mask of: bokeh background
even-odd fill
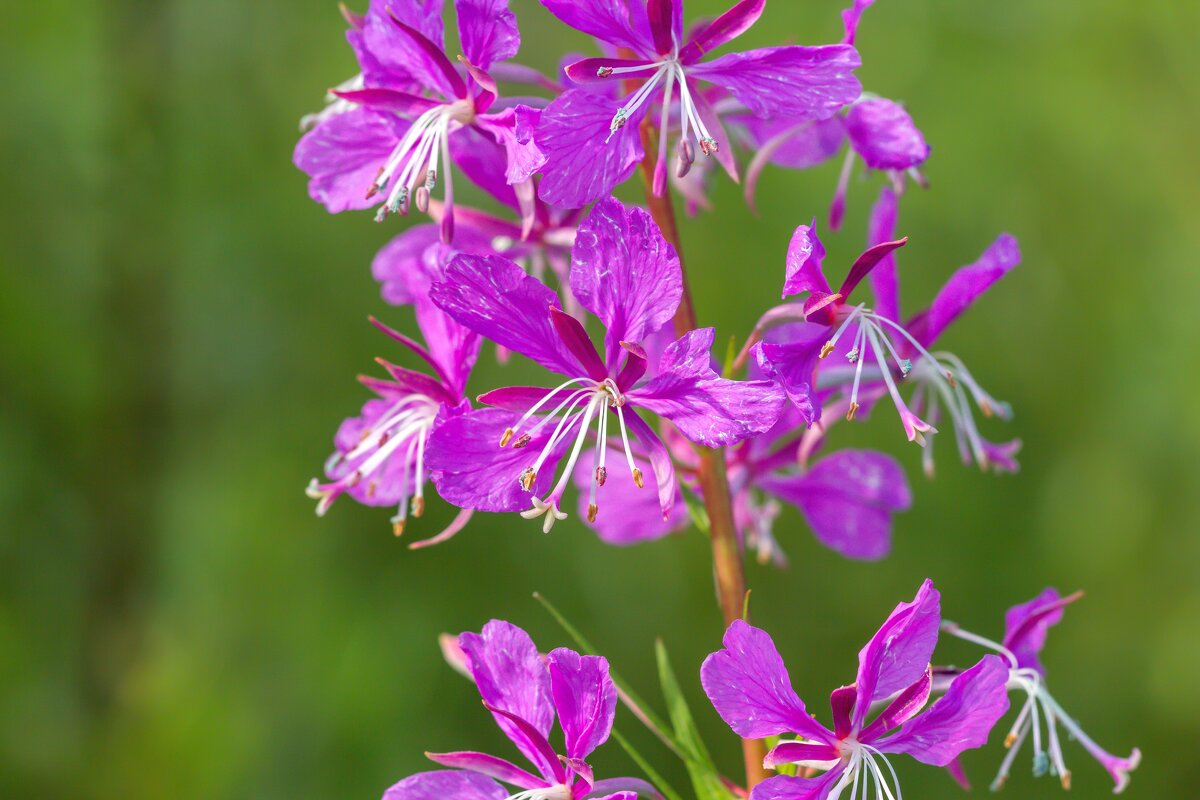
[[[333,0],[49,0],[7,6],[0,32],[0,691],[0,796],[11,798],[370,798],[423,765],[422,750],[506,749],[470,686],[440,661],[435,636],[503,617],[525,626],[546,649],[567,640],[530,594],[549,595],[647,695],[654,695],[653,639],[664,635],[719,762],[736,774],[740,756],[733,738],[702,701],[695,668],[720,639],[705,542],[696,532],[630,550],[607,549],[573,520],[548,536],[514,518],[481,518],[449,545],[415,554],[391,537],[386,511],[340,502],[320,521],[302,491],[325,459],[336,424],[366,398],[353,376],[395,350],[365,322],[369,312],[406,325],[407,315],[383,306],[367,269],[373,253],[399,228],[358,213],[332,217],[306,197],[304,177],[290,164],[298,117],[320,105],[323,90],[355,71]],[[1025,261],[943,340],[1018,411],[1013,424],[986,430],[1026,441],[1019,475],[995,478],[957,465],[945,445],[936,481],[919,478],[919,455],[885,414],[834,439],[893,451],[911,468],[918,504],[896,522],[894,555],[880,564],[848,563],[817,546],[793,512],[778,527],[791,569],[749,567],[755,617],[779,640],[798,690],[819,710],[825,692],[851,677],[857,649],[890,608],[930,575],[943,591],[946,617],[998,633],[1003,609],[1048,585],[1088,591],[1053,634],[1046,659],[1058,698],[1104,746],[1145,752],[1130,797],[1193,796],[1198,783],[1200,567],[1199,231],[1200,7],[1191,2],[890,0],[869,11],[859,39],[868,89],[905,100],[935,149],[927,171],[934,187],[905,198],[900,228],[912,238],[900,257],[905,303],[913,308],[1003,229],[1020,236]],[[755,218],[729,182],[716,181],[714,211],[682,226],[700,316],[723,336],[742,333],[776,292],[791,228],[826,209],[838,165],[803,173],[768,172]],[[836,0],[774,1],[745,44],[833,42],[841,33]],[[563,51],[589,47],[530,0],[512,0],[524,30],[523,60],[551,70]],[[857,254],[879,178],[853,184],[845,233],[826,239],[836,265]],[[901,780],[910,797],[959,797],[944,773],[905,762]],[[1108,793],[1107,776],[1071,743],[1076,795]],[[1054,779],[1032,780],[1023,756],[1007,791],[1022,798],[1058,797]],[[997,742],[965,761],[983,792],[1002,755]],[[682,785],[667,755],[626,718],[623,728]],[[631,769],[612,746],[597,759],[604,775]],[[721,11],[720,0],[688,0],[689,17]],[[485,355],[476,385],[491,386],[498,369]],[[438,504],[425,530],[450,514]]]

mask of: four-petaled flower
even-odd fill
[[[568,800],[635,800],[639,793],[647,797],[658,796],[646,782],[631,777],[597,781],[586,759],[610,737],[618,695],[604,657],[582,655],[563,647],[552,651],[543,659],[527,632],[507,622],[494,620],[486,624],[480,633],[462,633],[458,640],[467,670],[499,727],[533,767],[533,772],[500,757],[473,751],[426,753],[427,758],[452,770],[418,773],[402,780],[384,793],[384,800]],[[564,748],[561,754],[547,741],[556,718],[563,732]],[[512,795],[500,783],[519,789]]]
[[[607,55],[586,59],[566,67],[569,78],[581,83],[600,81],[639,83],[638,89],[621,99],[585,86],[568,90],[545,108],[535,137],[546,158],[545,177],[539,190],[548,201],[568,207],[585,205],[604,196],[631,175],[644,154],[639,128],[651,109],[661,103],[654,191],[659,194],[665,190],[671,116],[679,116],[677,173],[687,173],[697,150],[708,156],[721,152],[722,123],[697,84],[708,83],[718,87],[755,115],[824,119],[858,97],[862,88],[852,72],[861,64],[856,50],[848,44],[808,47],[794,45],[731,53],[704,62],[703,55],[732,41],[758,21],[766,0],[742,0],[714,20],[684,35],[682,0],[540,0],[562,22],[598,38]]]
[[[323,115],[295,148],[294,163],[310,176],[310,195],[333,212],[380,205],[375,218],[380,222],[390,213],[407,214],[411,204],[423,212],[429,210],[430,192],[440,180],[444,185],[444,208],[441,217],[441,239],[449,243],[454,232],[452,161],[471,178],[480,151],[502,146],[507,158],[506,180],[511,184],[527,183],[543,161],[532,138],[539,111],[525,104],[498,103],[498,90],[488,68],[515,55],[521,42],[515,19],[505,0],[456,0],[461,51],[461,70],[444,55],[441,2],[401,3],[373,0],[365,16],[353,19],[351,42],[362,67],[362,79],[331,93],[347,104],[336,113]]]
[[[599,495],[608,478],[609,425],[615,428],[632,481],[641,489],[645,473],[635,460],[629,436],[636,437],[653,473],[663,516],[675,504],[676,480],[669,451],[638,411],[648,411],[668,420],[691,442],[710,447],[729,446],[773,426],[784,404],[782,393],[769,381],[733,381],[718,376],[711,363],[713,328],[692,330],[664,348],[650,379],[644,380],[651,365],[644,343],[672,320],[683,294],[679,259],[646,211],[609,199],[597,204],[578,228],[568,283],[577,302],[605,327],[602,357],[580,322],[562,310],[556,294],[506,258],[460,255],[450,263],[444,279],[432,285],[432,300],[464,326],[568,379],[556,388],[508,387],[485,393],[478,401],[496,407],[464,414],[439,430],[433,467],[440,494],[458,506],[488,511],[522,511],[526,518],[544,517],[544,531],[568,515],[558,506],[595,422],[588,514],[594,520],[599,511]],[[562,458],[567,460],[556,483],[550,483]]]
[[[924,709],[932,688],[931,656],[937,641],[940,618],[939,595],[926,580],[911,603],[900,603],[861,652],[856,682],[831,693],[832,731],[813,718],[791,686],[786,668],[769,634],[742,621],[735,621],[724,635],[724,649],[709,656],[701,667],[701,684],[716,710],[739,736],[757,739],[791,732],[799,738],[779,743],[767,754],[764,765],[773,768],[789,764],[826,771],[818,777],[774,776],[756,785],[750,794],[750,800],[835,800],[853,785],[850,796],[865,795],[871,781],[888,797],[900,797],[888,788],[889,781],[898,788],[898,778],[887,756],[906,753],[920,762],[945,767],[962,751],[984,745],[992,728],[1009,707],[1005,686],[1009,674],[1002,659],[990,654],[954,679],[945,695]],[[883,707],[868,723],[867,716],[876,702]]]

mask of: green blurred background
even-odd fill
[[[302,491],[325,459],[336,424],[366,398],[353,376],[395,350],[365,322],[370,312],[402,325],[408,316],[383,306],[367,267],[397,225],[375,226],[366,213],[331,216],[309,200],[291,158],[298,118],[355,69],[332,0],[45,1],[8,6],[0,37],[0,576],[0,796],[11,798],[370,798],[424,764],[421,751],[472,748],[508,753],[470,686],[441,663],[435,636],[503,617],[525,626],[545,649],[567,641],[530,594],[548,594],[647,695],[653,694],[653,638],[665,636],[720,763],[735,774],[741,759],[733,738],[702,702],[694,669],[720,639],[705,542],[695,532],[626,551],[604,547],[573,520],[548,536],[514,518],[481,518],[450,544],[415,554],[391,537],[386,511],[340,502],[320,521]],[[917,506],[897,520],[894,555],[880,564],[847,563],[817,546],[793,512],[778,527],[791,569],[749,568],[756,620],[775,633],[798,689],[819,710],[827,690],[851,678],[856,650],[891,607],[930,575],[943,591],[946,617],[997,634],[1003,609],[1049,585],[1089,592],[1053,634],[1046,659],[1058,698],[1104,746],[1145,752],[1130,796],[1196,796],[1200,596],[1200,416],[1198,364],[1200,9],[1194,2],[887,0],[869,11],[859,41],[868,89],[905,100],[935,149],[927,170],[934,188],[905,198],[900,227],[912,240],[900,257],[906,305],[913,308],[1003,229],[1020,236],[1025,261],[944,339],[1018,415],[989,434],[1024,438],[1021,474],[997,478],[958,466],[944,444],[936,481],[919,478],[919,455],[886,414],[833,439],[890,449],[912,469]],[[778,289],[786,241],[794,225],[824,211],[837,176],[833,163],[806,174],[770,171],[761,185],[761,217],[749,214],[736,186],[717,180],[714,212],[682,226],[700,316],[723,336],[743,332]],[[774,2],[745,44],[835,41],[841,1]],[[530,0],[513,1],[524,31],[523,60],[550,70],[564,50],[588,47]],[[858,252],[878,179],[853,184],[846,232],[826,240],[838,265]],[[959,797],[946,775],[906,761],[901,778],[909,797]],[[1098,797],[1111,785],[1076,744],[1066,745],[1077,796]],[[1054,779],[1032,780],[1024,754],[1007,791],[1021,798],[1058,797]],[[1002,757],[997,741],[966,761],[982,792]],[[625,728],[676,779],[670,757],[626,720]],[[596,760],[599,773],[631,770],[612,746]],[[688,0],[689,17],[721,10],[720,0]],[[475,385],[492,386],[499,369],[485,355]],[[439,503],[416,535],[450,516]]]

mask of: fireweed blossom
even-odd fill
[[[747,168],[745,195],[751,206],[759,177],[768,163],[792,169],[808,169],[833,157],[848,143],[829,215],[829,225],[832,230],[839,230],[844,215],[846,193],[856,160],[861,160],[867,168],[884,172],[898,195],[904,192],[906,175],[923,187],[927,183],[918,169],[929,156],[930,147],[902,104],[865,91],[838,114],[822,119],[800,116],[782,116],[764,120],[745,114],[730,116],[729,120],[740,139],[756,153]],[[852,7],[842,12],[845,29],[844,44],[853,45],[861,16],[872,0],[858,0]]]
[[[724,637],[724,649],[709,656],[701,667],[701,682],[715,709],[740,737],[758,739],[792,732],[798,738],[777,744],[767,755],[763,766],[774,768],[790,764],[826,771],[817,778],[776,775],[753,787],[750,800],[836,800],[849,788],[851,797],[866,796],[872,781],[881,797],[901,798],[898,777],[887,756],[904,753],[927,765],[946,766],[963,751],[984,745],[995,722],[1009,709],[1005,685],[1009,673],[1000,657],[989,654],[953,680],[945,695],[926,708],[932,685],[930,658],[936,644],[940,619],[939,596],[927,579],[911,603],[900,603],[859,654],[857,681],[832,692],[830,699],[834,727],[831,731],[811,716],[792,688],[783,662],[769,634],[740,620],[731,624]],[[866,718],[874,702],[887,705],[868,723]]]
[[[605,329],[602,356],[579,321],[564,312],[554,292],[503,257],[460,256],[450,263],[444,280],[432,285],[432,300],[464,326],[568,379],[556,388],[510,387],[487,392],[478,401],[496,407],[468,413],[439,430],[436,437],[435,479],[442,497],[461,507],[487,511],[520,511],[528,519],[543,517],[544,532],[568,515],[559,506],[595,422],[588,518],[597,518],[600,493],[607,481],[609,440],[618,436],[630,480],[641,489],[646,479],[629,443],[631,435],[638,442],[653,473],[662,515],[671,513],[677,484],[668,449],[638,413],[647,411],[669,420],[690,442],[722,448],[772,427],[783,407],[782,393],[769,381],[738,382],[719,377],[711,365],[712,328],[691,331],[665,347],[648,381],[642,381],[651,365],[644,344],[672,320],[682,296],[682,275],[677,255],[646,212],[611,199],[598,203],[578,228],[568,282],[575,298]]]
[[[1026,699],[1004,741],[1008,751],[991,786],[994,791],[1000,789],[1007,780],[1011,766],[1026,740],[1031,738],[1033,753],[1033,774],[1038,777],[1048,773],[1058,777],[1064,788],[1070,788],[1071,774],[1066,765],[1057,728],[1060,724],[1108,773],[1114,782],[1114,793],[1121,793],[1129,783],[1129,774],[1140,764],[1141,752],[1136,748],[1126,757],[1114,756],[1097,745],[1067,713],[1050,693],[1046,681],[1046,672],[1039,658],[1050,628],[1062,620],[1064,607],[1083,596],[1080,592],[1062,598],[1054,588],[1048,588],[1028,602],[1011,608],[1006,612],[1004,636],[1000,642],[969,632],[948,621],[941,626],[945,632],[995,651],[1003,656],[1009,667],[1008,689],[1025,694]],[[949,678],[954,676],[954,670],[939,670]]]
[[[635,778],[596,780],[586,759],[610,737],[618,694],[609,673],[608,660],[598,656],[582,656],[566,647],[553,650],[543,659],[526,632],[507,622],[492,620],[478,633],[462,633],[457,640],[465,668],[498,726],[532,766],[532,772],[500,757],[473,751],[426,753],[427,758],[451,770],[416,773],[386,790],[383,800],[428,800],[435,797],[462,800],[635,800],[639,793],[646,797],[658,796],[646,782]],[[547,741],[556,718],[563,732],[564,748],[561,754]],[[502,783],[520,790],[512,794]]]
[[[772,562],[783,567],[788,562],[776,536],[777,519],[785,504],[797,508],[819,542],[847,558],[875,561],[890,552],[892,515],[911,507],[911,494],[906,476],[898,463],[884,452],[850,449],[834,452],[807,464],[814,430],[804,430],[797,411],[789,406],[771,430],[727,449],[726,458],[735,525],[744,546],[755,551],[760,563]],[[620,546],[659,538],[687,528],[690,521],[684,501],[679,497],[666,519],[656,516],[656,500],[624,483],[615,484],[609,499],[612,510],[589,524],[603,541]],[[680,480],[698,494],[702,494],[695,475],[699,460],[688,442],[668,429],[662,436],[673,456]],[[591,475],[577,465],[576,485],[585,490]],[[585,495],[580,494],[581,515],[585,514]]]
[[[774,308],[759,321],[759,332],[778,325],[754,351],[761,368],[779,382],[810,423],[820,416],[823,402],[836,395],[848,419],[853,420],[860,409],[887,394],[899,413],[907,439],[927,446],[927,436],[937,432],[934,423],[944,411],[952,423],[964,463],[1011,471],[1017,469],[1014,456],[1021,443],[993,444],[980,436],[971,403],[986,416],[1011,417],[1010,408],[987,393],[955,354],[930,351],[938,337],[975,299],[1020,262],[1016,239],[1003,233],[976,262],[957,270],[926,309],[899,323],[898,287],[893,252],[908,240],[893,240],[896,210],[895,196],[886,186],[872,213],[870,241],[875,242],[856,261],[836,293],[829,286],[820,268],[825,252],[813,226],[799,225],[789,247],[783,297],[807,293],[805,300]],[[875,304],[851,304],[851,292],[870,274]],[[900,382],[916,385],[908,403],[901,397]],[[925,470],[932,474],[932,451],[926,447]],[[843,358],[848,366],[832,366]]]
[[[440,0],[428,0],[423,4],[373,0],[352,41],[363,69],[361,84],[331,92],[351,106],[323,117],[298,143],[294,156],[295,164],[310,176],[309,194],[333,212],[379,205],[375,220],[381,221],[390,213],[406,215],[413,204],[423,213],[429,209],[431,191],[442,181],[444,210],[440,223],[441,239],[449,243],[454,233],[454,203],[451,163],[472,178],[473,151],[496,143],[507,153],[507,181],[532,194],[531,176],[541,165],[543,158],[531,139],[539,112],[530,106],[512,103],[498,105],[498,90],[488,68],[515,55],[521,43],[514,15],[508,10],[506,0],[456,0],[461,47],[460,69],[444,55]]]
[[[361,413],[344,421],[335,435],[335,451],[325,464],[326,483],[313,479],[306,493],[317,502],[316,513],[322,517],[337,498],[346,493],[367,506],[396,506],[397,511],[391,520],[395,536],[403,535],[409,516],[421,517],[425,508],[424,492],[430,475],[431,435],[448,420],[466,412],[471,405],[465,396],[465,386],[481,345],[479,337],[444,314],[419,292],[417,281],[423,279],[425,287],[439,272],[437,259],[430,260],[424,272],[411,274],[417,294],[414,300],[417,321],[428,347],[372,319],[376,327],[424,361],[433,374],[415,371],[378,359],[389,373],[390,381],[361,375],[359,380],[377,395],[363,406]],[[472,514],[464,509],[440,534],[410,546],[421,547],[447,540],[464,527]]]
[[[564,23],[598,39],[606,55],[577,62],[567,68],[568,77],[579,83],[602,81],[639,84],[631,94],[615,100],[586,86],[568,90],[547,106],[538,125],[537,140],[546,157],[541,196],[560,206],[580,206],[601,198],[630,176],[644,155],[638,126],[654,108],[661,106],[659,146],[654,177],[654,192],[661,194],[666,186],[669,124],[674,116],[679,119],[676,172],[687,172],[698,150],[707,156],[721,152],[722,126],[699,86],[705,83],[722,88],[757,116],[787,115],[826,118],[857,97],[861,88],[852,71],[861,64],[857,52],[851,45],[786,46],[731,53],[706,61],[703,55],[732,41],[758,21],[766,0],[742,0],[713,21],[683,36],[682,0],[542,0],[542,4]]]

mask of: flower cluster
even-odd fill
[[[409,545],[420,548],[452,538],[480,511],[520,516],[549,532],[574,509],[602,541],[623,547],[695,526],[711,535],[727,629],[723,648],[703,662],[700,679],[717,712],[741,738],[773,738],[764,766],[778,774],[744,790],[716,772],[693,731],[666,733],[623,692],[635,715],[684,757],[706,800],[831,800],[845,793],[900,800],[894,754],[948,769],[965,784],[959,753],[983,745],[1016,694],[1023,697],[996,785],[1003,783],[1023,742],[1032,740],[1035,774],[1051,773],[1070,785],[1058,729],[1080,742],[1123,789],[1141,755],[1118,758],[1099,748],[1049,693],[1038,653],[1071,597],[1050,590],[1010,612],[999,643],[941,620],[939,595],[927,580],[911,603],[900,603],[860,653],[855,681],[831,693],[832,727],[817,722],[796,694],[770,635],[736,618],[742,596],[741,555],[753,550],[762,562],[786,563],[776,523],[790,506],[821,544],[849,559],[879,560],[891,551],[893,516],[910,508],[914,497],[903,468],[886,452],[836,446],[837,423],[863,422],[881,401],[893,405],[906,440],[919,444],[929,478],[939,431],[951,431],[961,461],[985,470],[1014,473],[1020,442],[986,439],[983,419],[1013,417],[959,357],[939,344],[951,323],[1021,260],[1017,240],[1003,233],[972,263],[957,270],[923,310],[903,315],[899,299],[899,204],[909,181],[925,187],[926,140],[902,104],[862,90],[855,37],[870,0],[856,0],[844,12],[841,42],[724,51],[763,16],[766,0],[737,0],[723,15],[686,24],[682,0],[539,0],[554,19],[594,39],[594,54],[570,56],[551,77],[517,60],[522,36],[507,0],[454,0],[456,43],[447,48],[445,0],[370,0],[363,14],[342,8],[358,72],[329,91],[325,108],[304,117],[294,163],[309,176],[309,194],[331,212],[372,209],[379,224],[417,211],[422,220],[398,232],[371,264],[386,304],[410,309],[419,338],[371,320],[418,368],[377,359],[387,376],[360,378],[375,396],[337,430],[334,452],[307,491],[323,515],[338,496],[396,509],[390,520],[398,537],[425,513],[430,487],[458,512],[442,531]],[[447,770],[415,774],[387,790],[387,800],[631,800],[664,796],[640,778],[596,779],[586,758],[610,736],[619,692],[603,658],[560,648],[542,657],[524,630],[496,621],[445,644],[452,661],[475,682],[488,710],[531,768],[473,751],[426,755]],[[694,214],[709,207],[708,185],[717,168],[743,187],[748,206],[767,167],[808,169],[845,152],[826,228],[840,229],[855,165],[886,175],[868,221],[865,249],[835,286],[815,219],[799,217],[782,265],[781,303],[766,301],[741,350],[714,358],[715,330],[696,322],[673,213],[674,195]],[[931,666],[940,630],[992,650],[966,670]],[[523,358],[542,377],[475,384],[472,371],[485,344],[501,365]],[[624,204],[612,193],[641,169],[647,207]],[[479,193],[473,207],[455,203],[464,179]],[[672,703],[673,724],[687,724],[677,696]],[[548,741],[557,718],[563,744]]]

